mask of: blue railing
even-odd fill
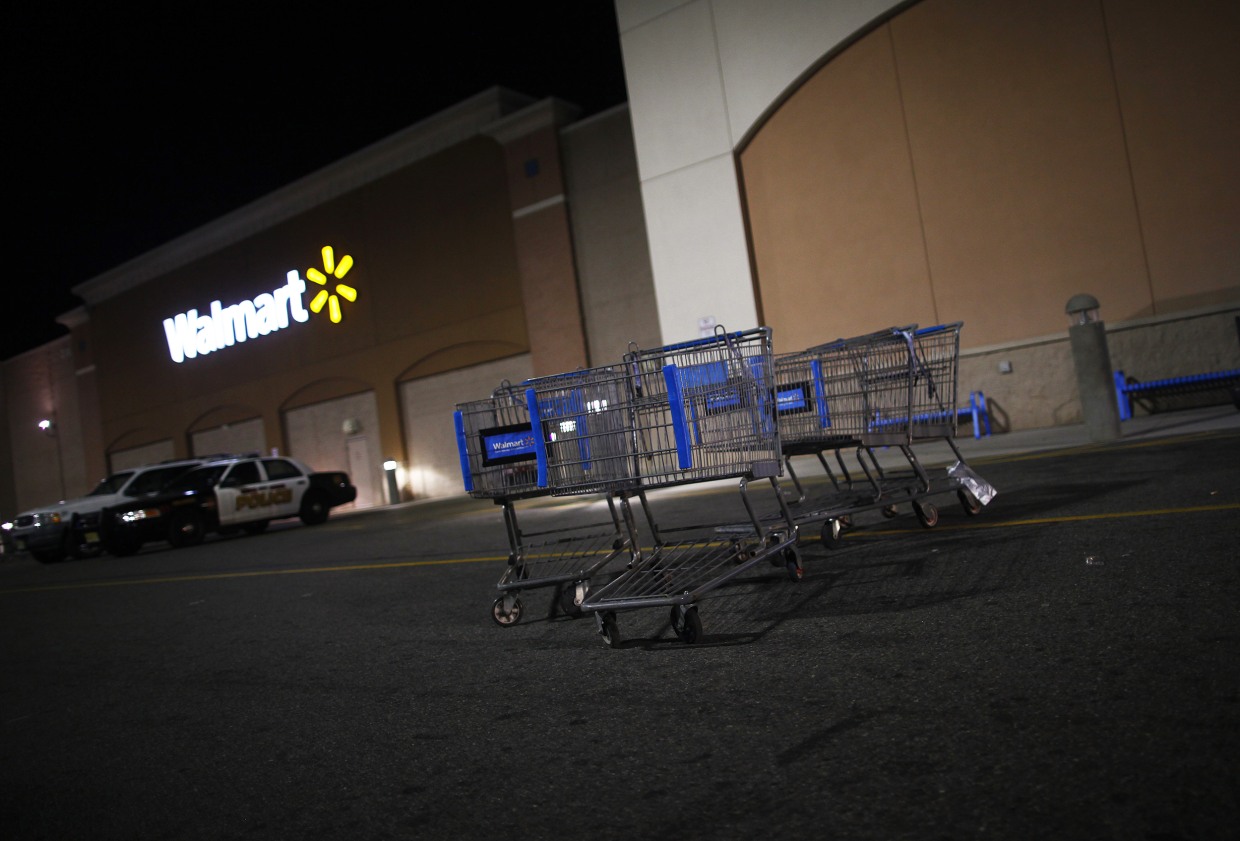
[[[1114,380],[1121,421],[1131,419],[1133,415],[1133,397],[1188,393],[1227,387],[1240,387],[1240,368],[1143,382],[1129,381],[1122,370],[1114,372]]]

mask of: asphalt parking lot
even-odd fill
[[[212,538],[199,547],[44,566],[20,557],[0,560],[0,836],[9,839],[517,838],[1234,839],[1240,822],[1240,569],[1240,423],[1234,410],[1204,410],[1129,424],[1119,443],[1088,445],[1075,429],[961,442],[969,461],[1000,493],[979,517],[969,517],[947,496],[936,528],[923,530],[907,509],[894,519],[864,514],[837,550],[806,538],[801,582],[770,566],[710,594],[699,606],[706,638],[693,646],[677,640],[664,609],[623,612],[621,646],[604,646],[592,620],[551,615],[549,591],[528,592],[523,622],[501,629],[488,616],[508,549],[498,508],[466,497],[337,516],[323,527],[276,526],[259,537]],[[726,509],[736,491],[711,487],[651,497],[657,514],[670,519]],[[570,500],[531,508],[530,526],[598,513],[596,500]]]

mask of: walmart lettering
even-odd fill
[[[163,320],[170,356],[174,362],[179,363],[273,333],[290,325],[290,320],[303,323],[309,319],[309,313],[303,305],[302,297],[307,287],[297,270],[288,271],[286,284],[272,291],[226,307],[218,299],[210,304],[210,314],[202,314],[195,308]]]

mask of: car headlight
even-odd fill
[[[158,508],[148,508],[128,511],[121,513],[117,518],[123,523],[131,523],[150,518],[158,517],[161,513]]]

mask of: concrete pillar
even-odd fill
[[[1071,320],[1069,335],[1081,406],[1085,424],[1091,440],[1097,442],[1111,441],[1120,438],[1120,426],[1118,406],[1104,323],[1098,317],[1099,302],[1092,295],[1078,294],[1068,301],[1066,310]]]

